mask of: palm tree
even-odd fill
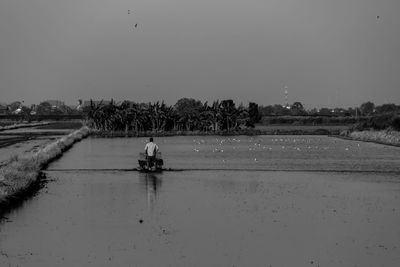
[[[247,125],[250,119],[249,113],[247,109],[245,107],[241,106],[238,107],[236,116],[237,114],[236,124],[234,128],[237,128],[241,126],[242,125]]]
[[[221,121],[222,117],[221,106],[221,104],[218,99],[216,102],[215,100],[210,108],[211,116],[212,116],[211,119],[213,124],[213,128],[214,132],[218,131],[219,129],[220,124],[218,123]]]
[[[236,125],[236,120],[237,110],[233,101],[234,100],[223,100],[221,103],[221,110],[222,116],[224,120],[223,122],[225,125],[228,132],[230,131],[232,125]]]
[[[211,129],[212,129],[216,130],[218,122],[217,117],[218,119],[218,109],[213,109],[213,106],[208,106],[208,102],[205,102],[202,107],[200,111],[200,130],[203,131],[207,131]],[[216,108],[218,105],[217,103]],[[215,105],[215,104],[216,103],[212,104]]]

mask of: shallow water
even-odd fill
[[[188,136],[182,137],[155,138],[163,153],[167,168],[180,169],[237,169],[296,170],[349,171],[357,170],[362,171],[385,171],[400,172],[400,149],[396,147],[331,138],[324,136],[269,136],[247,137],[242,136],[229,138],[219,137],[197,137]],[[137,168],[138,153],[142,151],[146,142],[146,138],[115,138],[111,139],[91,138],[73,148],[73,152],[65,154],[61,161],[53,163],[51,169],[63,168],[72,169],[88,168],[92,169],[111,168]]]
[[[87,139],[76,145],[59,160],[50,166],[47,175],[50,181],[39,194],[11,213],[0,225],[0,266],[94,266],[400,266],[400,180],[398,175],[400,148],[347,141],[325,137],[282,137],[262,136],[258,137],[237,137],[229,139],[218,137],[174,137],[157,139],[163,152],[167,167],[187,169],[187,171],[144,174],[132,171],[102,171],[101,169],[127,169],[135,167],[137,154],[143,149],[145,138]],[[345,172],[359,169],[379,172]]]

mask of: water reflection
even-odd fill
[[[149,212],[153,212],[156,202],[157,196],[157,192],[160,188],[162,184],[162,179],[157,175],[161,175],[160,174],[148,173],[141,173],[140,176],[140,181],[143,188],[145,189],[147,198],[147,206],[149,210]]]

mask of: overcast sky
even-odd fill
[[[335,106],[355,106],[369,100],[378,104],[387,103],[400,104],[400,0],[140,0],[0,0],[0,103],[23,99],[27,104],[38,103],[46,99],[59,99],[74,105],[78,99],[109,99],[143,101],[165,100],[169,104],[174,104],[179,98],[190,97],[201,100],[232,99],[238,103],[252,101],[264,105],[284,102],[284,87],[288,86],[289,102],[300,101],[308,107]]]

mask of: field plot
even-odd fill
[[[82,124],[78,122],[55,122],[40,126],[19,128],[10,130],[4,130],[0,132],[0,166],[6,163],[11,156],[26,156],[39,150],[60,136],[68,134]]]
[[[215,137],[172,137],[156,139],[164,155],[167,167],[182,171],[146,174],[128,170],[136,167],[137,154],[143,150],[146,138],[88,138],[67,152],[64,157],[52,164],[46,174],[49,181],[39,194],[6,217],[0,225],[0,265],[23,266],[398,266],[400,262],[400,183],[399,175],[400,155],[399,148],[318,136],[266,136],[248,137],[240,136],[227,138]]]

